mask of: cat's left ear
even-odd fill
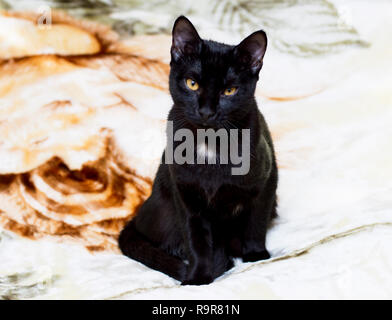
[[[240,64],[249,69],[255,74],[259,72],[261,68],[263,63],[263,59],[267,46],[267,38],[266,33],[262,30],[253,33],[242,41],[240,44],[235,47],[235,55],[238,60]]]
[[[197,54],[200,49],[202,40],[201,39],[192,23],[184,16],[180,16],[175,22],[173,27],[172,34],[172,45],[171,49],[172,59],[176,60],[185,55],[190,55]]]

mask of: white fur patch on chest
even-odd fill
[[[241,204],[239,204],[235,206],[233,210],[232,214],[235,216],[241,213],[243,209],[243,205]]]
[[[197,145],[197,155],[198,159],[207,159],[209,163],[215,159],[216,159],[216,150],[210,149],[212,148],[208,148],[206,143],[202,143]]]

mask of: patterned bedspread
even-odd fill
[[[197,5],[183,1],[73,1],[71,5],[61,1],[2,1],[0,18],[0,299],[250,299],[303,298],[307,299],[392,298],[392,196],[392,72],[390,59],[392,52],[392,21],[388,15],[392,8],[390,1],[351,0],[341,1],[311,0],[281,1],[197,1]],[[173,21],[179,14],[186,14],[195,24],[203,37],[234,44],[250,32],[262,28],[268,32],[269,44],[256,94],[260,110],[265,116],[273,134],[280,173],[278,218],[268,234],[266,244],[273,257],[266,261],[251,263],[236,262],[236,267],[206,287],[181,286],[174,280],[121,255],[116,240],[120,230],[134,215],[149,193],[165,142],[166,116],[172,104],[168,89],[170,34]]]

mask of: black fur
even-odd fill
[[[137,215],[120,234],[119,245],[124,254],[152,268],[163,272],[185,284],[208,284],[233,266],[233,257],[241,257],[245,262],[270,258],[265,245],[266,232],[272,218],[276,216],[276,192],[278,177],[273,145],[268,128],[255,102],[254,93],[268,39],[263,31],[255,32],[236,46],[232,46],[200,39],[192,24],[184,17],[179,17],[174,24],[170,81],[170,90],[174,103],[168,117],[174,124],[174,129],[187,128],[195,133],[198,128],[250,129],[251,157],[249,173],[245,175],[231,175],[232,164],[164,164],[165,155],[156,175],[151,195],[142,206]],[[184,81],[188,78],[194,79],[201,87],[196,91],[189,90]],[[233,96],[223,96],[223,91],[232,87],[239,88]],[[174,141],[174,147],[180,143]]]

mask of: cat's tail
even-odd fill
[[[180,259],[174,256],[170,255],[162,249],[156,247],[141,234],[136,229],[133,220],[121,231],[119,238],[119,245],[123,254],[142,263],[151,268],[162,272],[179,281],[184,281],[186,276],[186,264]]]

